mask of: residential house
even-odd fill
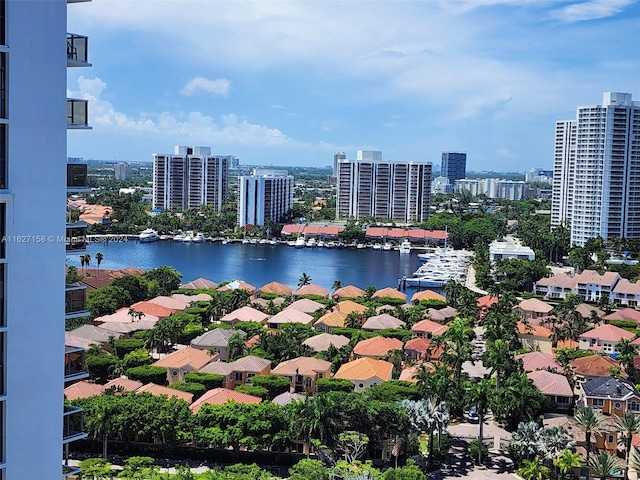
[[[342,287],[338,289],[333,293],[332,298],[337,301],[341,301],[346,299],[350,299],[354,298],[363,297],[367,294],[365,291],[359,288],[354,286],[348,285],[349,286]]]
[[[106,390],[113,389],[115,393],[125,393],[135,391],[143,386],[142,382],[127,378],[126,376],[121,376],[106,383],[103,387],[105,392]]]
[[[148,315],[159,318],[161,320],[168,317],[172,314],[179,311],[148,301],[142,301],[134,304],[130,306],[131,313],[128,312],[130,316],[133,316],[133,320],[137,319],[136,313],[140,312],[144,314],[145,316]]]
[[[581,303],[576,307],[576,311],[581,315],[583,319],[587,320],[591,319],[594,314],[597,319],[601,319],[606,315],[603,311],[596,307],[585,303]]]
[[[283,406],[296,401],[304,401],[307,397],[303,394],[288,392],[283,392],[275,397],[271,400],[275,405]]]
[[[434,301],[441,302],[446,304],[446,297],[430,290],[422,290],[424,291],[419,291],[413,294],[411,301],[412,304],[418,304],[421,302],[429,302]]]
[[[513,308],[514,312],[521,315],[525,319],[529,319],[547,317],[553,309],[552,306],[545,302],[535,298],[525,300],[521,301],[518,305]]]
[[[209,351],[202,350],[188,346],[167,355],[163,358],[153,363],[153,366],[163,367],[167,369],[167,379],[170,384],[184,381],[184,375],[190,372],[199,370],[212,361],[216,360],[216,357],[211,355]]]
[[[104,388],[102,385],[83,380],[72,384],[68,386],[64,389],[64,396],[68,402],[79,399],[88,398],[95,396],[102,395]]]
[[[578,383],[582,383],[599,378],[612,376],[613,372],[618,372],[622,370],[620,363],[608,356],[602,355],[592,355],[590,356],[577,358],[569,362],[572,371]]]
[[[194,348],[211,352],[217,354],[219,360],[223,361],[227,361],[229,357],[229,339],[235,334],[240,334],[243,338],[246,337],[246,332],[239,330],[234,330],[217,328],[204,333],[190,341],[190,345]]]
[[[613,320],[620,320],[631,321],[639,325],[640,325],[640,311],[636,310],[633,308],[623,308],[623,309],[616,311],[602,317],[606,324]]]
[[[128,307],[124,307],[117,310],[115,313],[95,318],[92,323],[96,326],[102,326],[102,328],[109,328],[102,325],[106,324],[111,325],[115,323],[130,324],[134,323],[147,326],[147,325],[151,325],[150,329],[161,319],[156,316],[148,314],[144,314],[139,317],[133,314]],[[143,330],[147,328],[139,328]]]
[[[608,354],[617,352],[616,347],[621,338],[626,338],[630,340],[635,339],[635,334],[621,328],[609,324],[605,324],[588,331],[579,336],[579,348],[582,350],[600,350]]]
[[[396,317],[386,313],[381,314],[370,317],[366,320],[362,326],[362,330],[373,332],[380,332],[381,330],[388,329],[402,328],[407,324]]]
[[[233,390],[239,385],[250,384],[253,377],[257,375],[268,375],[271,371],[271,361],[255,356],[250,355],[236,360],[230,363],[222,362],[211,362],[200,370],[201,372],[219,374],[225,377],[223,385],[225,388]]]
[[[345,327],[345,324],[348,314],[335,310],[334,311],[327,313],[322,316],[315,322],[313,326],[316,331],[321,332],[331,332],[335,328],[341,328]]]
[[[285,303],[285,299],[282,297],[277,297],[269,300],[261,298],[255,298],[251,300],[251,305],[257,308],[260,308],[264,310],[268,309],[272,305],[279,307]]]
[[[171,298],[178,301],[189,304],[192,307],[197,306],[198,302],[209,302],[212,300],[212,296],[206,293],[200,293],[192,295],[188,295],[181,293],[176,293],[171,295]]]
[[[382,360],[376,360],[372,358],[360,358],[342,365],[333,377],[351,380],[355,385],[355,391],[359,392],[369,387],[392,379],[393,364]]]
[[[367,357],[375,359],[381,359],[387,355],[391,351],[396,349],[401,350],[403,347],[403,342],[394,338],[388,338],[377,336],[358,342],[355,346],[353,352],[354,356],[358,358],[361,357]]]
[[[249,306],[244,306],[221,317],[220,321],[229,325],[234,325],[239,322],[256,322],[264,325],[269,317],[269,315],[261,311]]]
[[[202,289],[206,289],[215,290],[218,286],[218,284],[210,280],[201,277],[188,283],[187,283],[180,286],[180,289],[197,290]]]
[[[305,298],[303,298],[295,301],[284,309],[293,309],[312,315],[317,311],[325,308],[324,304]]]
[[[439,357],[442,352],[442,347],[436,348],[435,347],[433,342],[424,338],[416,337],[407,341],[404,346],[404,350],[410,360],[423,361],[435,361],[439,360]]]
[[[418,380],[418,376],[421,366],[424,366],[425,370],[430,373],[435,372],[435,367],[433,363],[427,362],[423,362],[421,363],[417,363],[414,365],[403,369],[400,374],[399,380],[412,382],[416,383]]]
[[[523,347],[528,350],[539,351],[550,354],[552,353],[551,330],[543,326],[531,324],[530,323],[518,322],[517,325],[517,336]]]
[[[247,404],[256,404],[262,402],[261,398],[225,388],[216,388],[206,392],[206,393],[190,405],[191,410],[195,415],[205,404],[216,405],[222,405],[228,402],[233,402]]]
[[[564,299],[568,293],[577,293],[577,284],[574,276],[569,275],[565,273],[559,273],[549,277],[543,277],[534,284],[534,294],[538,295],[542,295],[546,298],[553,299]]]
[[[160,396],[164,395],[168,398],[175,398],[181,400],[183,400],[189,404],[192,404],[193,394],[191,393],[159,385],[153,383],[149,383],[140,387],[136,391],[137,394],[146,393],[156,396]]]
[[[458,310],[452,307],[448,306],[441,309],[429,308],[426,313],[426,317],[431,320],[440,323],[447,323],[454,319],[458,314]]]
[[[314,352],[322,352],[328,350],[331,345],[338,349],[339,349],[349,344],[350,339],[342,335],[336,335],[328,333],[321,333],[321,334],[313,336],[303,341],[303,344],[309,346]]]
[[[289,310],[283,310],[267,320],[267,324],[268,328],[277,329],[281,327],[282,325],[292,323],[299,323],[305,325],[311,326],[314,320],[312,316],[298,310],[291,309]]]
[[[640,298],[640,283],[636,282],[631,283],[628,279],[621,278],[615,286],[611,294],[610,299],[615,305],[626,305],[630,307],[634,307],[638,306]]]
[[[433,321],[428,319],[426,319],[419,322],[415,323],[411,329],[415,336],[421,338],[430,339],[436,336],[441,336],[447,331],[449,327]]]
[[[568,409],[572,407],[573,403],[573,391],[567,379],[564,375],[558,373],[554,373],[544,370],[538,370],[527,373],[527,377],[531,379],[536,388],[560,409]]]
[[[273,374],[284,376],[290,380],[291,384],[291,391],[297,393],[303,392],[309,394],[314,394],[316,391],[316,380],[323,378],[329,378],[331,375],[331,362],[317,358],[305,357],[298,357],[293,359],[284,361],[277,365],[271,372]]]
[[[526,372],[532,372],[538,370],[553,370],[558,372],[562,372],[562,368],[560,364],[554,360],[554,356],[550,354],[536,351],[518,355],[513,358],[517,361],[522,361],[524,370]]]
[[[318,285],[314,284],[310,284],[301,287],[292,293],[294,298],[299,298],[306,295],[316,296],[324,298],[329,298],[330,292],[326,289]]]
[[[599,301],[604,297],[611,299],[612,292],[617,283],[621,278],[617,272],[606,272],[601,275],[596,271],[592,270],[584,270],[583,272],[575,276],[577,292],[585,301],[595,303]]]
[[[227,292],[237,290],[243,290],[247,291],[251,296],[256,291],[256,287],[242,280],[235,280],[217,288],[216,291],[221,292]]]
[[[186,302],[174,299],[169,296],[157,296],[157,297],[150,299],[149,302],[171,309],[175,312],[182,312],[191,306],[191,302]]]
[[[480,319],[484,318],[488,312],[492,305],[496,304],[499,300],[497,296],[489,295],[485,295],[477,299],[478,315]]]
[[[582,405],[590,406],[596,409],[602,410],[603,414],[620,417],[628,411],[636,413],[640,413],[640,394],[632,383],[628,381],[610,376],[598,378],[584,382],[581,386],[581,394]]]
[[[257,290],[257,295],[263,294],[274,295],[283,297],[292,295],[292,289],[289,287],[279,282],[273,281],[261,287]]]
[[[372,296],[372,300],[376,300],[379,301],[386,298],[390,298],[404,301],[406,302],[407,295],[404,293],[396,289],[389,287],[387,287],[376,291]]]
[[[348,314],[354,312],[361,315],[364,315],[367,309],[367,307],[359,303],[355,302],[351,300],[343,300],[334,306],[333,310],[341,313]]]
[[[91,343],[98,344],[103,344],[109,342],[111,337],[115,339],[121,338],[122,334],[114,331],[108,330],[99,326],[89,325],[83,325],[66,333],[75,337],[83,339]],[[74,342],[65,342],[69,345],[76,345]]]

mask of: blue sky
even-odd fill
[[[243,164],[330,166],[334,151],[344,151],[353,159],[357,149],[382,149],[384,159],[403,161],[430,161],[439,166],[442,151],[467,151],[469,170],[525,171],[534,166],[552,167],[554,121],[574,117],[577,105],[601,104],[603,91],[631,92],[640,101],[640,2],[635,0],[347,0],[335,1],[95,0],[68,6],[68,31],[89,36],[89,54],[93,67],[68,69],[68,96],[89,99],[91,131],[69,131],[68,156],[127,161],[150,161],[152,153],[172,153],[174,145],[208,145],[218,154],[236,155]]]

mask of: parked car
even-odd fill
[[[468,422],[473,423],[478,423],[479,421],[479,415],[478,415],[476,407],[471,407],[468,411],[464,413],[464,417]]]

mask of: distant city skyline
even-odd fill
[[[640,92],[640,71],[637,46],[640,4],[632,0],[542,0],[538,1],[482,0],[383,2],[192,2],[154,2],[146,0],[93,0],[91,9],[70,9],[69,25],[90,37],[89,56],[93,69],[68,71],[69,97],[89,99],[89,121],[94,131],[69,135],[69,155],[87,158],[116,158],[121,161],[151,160],[151,154],[170,150],[175,144],[210,145],[216,155],[236,155],[244,164],[331,166],[334,152],[352,153],[359,149],[384,151],[389,160],[439,163],[443,151],[467,151],[469,170],[513,170],[515,166],[552,168],[555,119],[572,117],[577,106],[605,91]]]

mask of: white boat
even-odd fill
[[[193,240],[193,232],[187,232],[185,236],[183,237],[182,242],[185,243],[191,243]]]
[[[266,245],[268,242],[268,240],[266,239],[260,239],[258,243],[261,245]]]
[[[144,230],[140,233],[139,238],[140,243],[149,243],[154,242],[160,239],[158,233],[154,230],[150,228]]]
[[[256,245],[258,243],[257,239],[252,238],[252,239],[249,240],[249,243],[252,245]]]
[[[330,241],[325,244],[326,249],[327,248],[335,248],[336,246],[335,242],[331,241]]]
[[[229,239],[228,238],[224,238],[226,239],[223,239],[221,243],[224,245],[225,245],[229,243]]]
[[[203,243],[205,240],[205,238],[203,234],[202,233],[198,233],[194,236],[192,241],[195,243]]]
[[[385,243],[382,248],[382,250],[387,251],[391,251],[392,249],[392,245],[389,243]]]
[[[318,248],[322,248],[326,246],[323,240],[321,240],[317,242],[317,246]]]
[[[248,244],[250,243],[249,239],[246,239],[246,238],[242,240],[242,244]]]
[[[365,244],[361,243],[358,243],[356,246],[357,249],[362,249],[366,248]]]
[[[382,249],[382,245],[378,243],[375,243],[372,248],[375,250],[380,250]]]
[[[178,234],[173,237],[173,241],[176,242],[182,242],[184,238],[184,234],[180,233],[182,234]]]
[[[400,244],[399,249],[399,253],[402,255],[410,254],[411,250],[411,243],[407,240],[405,240]]]
[[[305,243],[305,246],[308,248],[314,248],[317,246],[316,239],[312,237]]]
[[[269,242],[268,241],[269,245],[276,245],[278,244],[278,240],[276,238],[272,238]]]
[[[305,242],[304,237],[298,237],[295,241],[293,246],[296,248],[304,248],[305,246]]]
[[[173,237],[169,235],[160,235],[159,239],[162,240],[171,240]]]

